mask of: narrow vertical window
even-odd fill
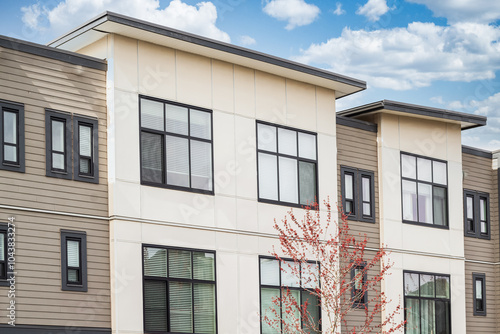
[[[23,172],[25,167],[24,150],[25,152],[24,141],[25,136],[24,131],[24,107],[19,104],[2,101],[0,101],[0,137],[1,141],[0,146],[0,169]]]
[[[346,172],[344,175],[345,189],[345,210],[346,214],[356,214],[355,208],[354,193],[354,177],[353,173]]]
[[[489,231],[488,223],[488,219],[487,198],[483,197],[479,197],[479,213],[480,231],[481,235],[488,235]]]
[[[73,156],[74,180],[94,183],[98,183],[98,123],[96,119],[94,119],[78,116],[73,116],[73,139],[74,143]]]
[[[341,166],[341,193],[343,210],[346,215],[348,215],[348,219],[367,222],[375,222],[375,212],[374,200],[375,196],[374,185],[374,172],[363,170],[351,167]]]
[[[466,209],[466,232],[469,233],[475,234],[474,210],[474,196],[468,195],[466,195],[466,201],[465,205]]]
[[[367,264],[363,263],[362,264],[353,266],[351,270],[351,278],[352,286],[351,293],[353,305],[356,307],[365,307],[368,299],[367,292],[363,290],[366,283],[366,276],[367,274],[365,268]]]
[[[473,298],[474,316],[486,316],[486,302],[485,279],[485,274],[473,273]]]
[[[87,291],[87,263],[86,240],[86,232],[76,231],[61,230],[61,266],[62,290],[71,291]]]
[[[465,236],[474,237],[484,239],[490,239],[491,235],[490,231],[489,194],[471,190],[464,190],[464,232]]]
[[[45,114],[46,120],[45,126],[46,128],[46,175],[59,178],[72,179],[71,156],[71,114],[47,109]]]
[[[8,266],[7,259],[7,237],[8,225],[6,224],[0,224],[0,286],[5,285],[1,283],[6,283],[6,281],[2,282],[3,279],[4,281],[7,277],[7,264]]]

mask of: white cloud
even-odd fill
[[[450,23],[461,22],[468,22],[489,23],[500,19],[500,1],[496,0],[414,0],[405,0],[413,3],[422,4],[429,8],[433,12],[435,16],[443,17],[447,18]]]
[[[368,20],[374,22],[379,20],[381,16],[389,11],[386,0],[369,0],[366,4],[358,8],[355,14],[366,16]]]
[[[373,31],[343,29],[341,36],[320,44],[312,44],[293,59],[300,62],[328,68],[333,71],[353,76],[367,81],[370,86],[401,90],[405,90],[428,86],[437,80],[469,82],[477,80],[491,79],[495,77],[495,71],[500,69],[500,27],[482,24],[464,23],[444,27],[429,23],[414,22],[403,28],[382,29]]]
[[[298,26],[302,26],[310,24],[317,18],[320,13],[320,9],[315,5],[306,3],[304,0],[272,0],[267,2],[263,10],[268,15],[279,20],[285,21],[289,22],[284,29],[291,30]]]
[[[342,9],[342,4],[339,2],[336,3],[336,9],[332,12],[335,14],[339,16],[345,14],[346,12],[346,11]]]
[[[44,30],[53,35],[59,35],[66,32],[89,19],[107,10],[130,16],[155,23],[190,32],[226,42],[230,42],[230,35],[216,27],[217,10],[214,4],[210,2],[201,2],[194,6],[189,5],[179,0],[172,0],[167,7],[161,9],[158,0],[62,0],[54,8],[40,7],[39,3],[21,8],[23,15],[23,21],[28,27],[38,30]]]
[[[256,44],[256,40],[250,36],[244,35],[245,36],[240,36],[239,40],[241,45],[249,46],[252,45]]]

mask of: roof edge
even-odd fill
[[[364,121],[360,120],[337,115],[336,118],[336,124],[339,125],[350,127],[366,131],[373,132],[377,133],[378,129],[378,128],[377,124]]]
[[[59,49],[10,37],[0,35],[0,47],[23,52],[35,55],[60,61],[76,65],[78,65],[94,69],[105,71],[107,70],[107,61],[73,52]]]
[[[465,154],[473,155],[478,157],[482,157],[490,159],[493,159],[493,152],[486,150],[481,149],[469,146],[463,145],[462,146],[462,153]]]

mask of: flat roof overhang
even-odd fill
[[[360,116],[381,113],[404,115],[418,118],[427,119],[439,120],[450,123],[460,124],[462,130],[464,130],[486,125],[487,121],[487,117],[472,114],[459,112],[443,109],[429,107],[393,101],[386,100],[376,102],[340,111],[337,114],[345,117],[356,118]]]
[[[340,98],[366,89],[366,82],[356,79],[270,55],[200,36],[192,34],[111,12],[105,12],[100,15],[48,44],[50,46],[65,50],[76,51],[102,38],[108,34],[116,34],[200,55],[254,69],[318,86],[331,89],[336,91],[336,98]]]

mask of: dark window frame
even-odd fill
[[[491,230],[490,207],[490,198],[489,193],[466,189],[464,189],[464,235],[468,237],[474,237],[474,238],[490,240],[491,238]],[[481,230],[480,207],[480,200],[482,199],[486,200],[486,219],[487,233],[482,233]],[[471,222],[467,216],[467,197],[471,197],[473,200],[473,218]],[[470,221],[473,226],[472,231],[469,227]]]
[[[71,114],[65,112],[48,109],[45,109],[45,116],[46,150],[46,176],[67,179],[72,179],[72,162],[71,137],[72,129]],[[52,120],[62,121],[65,123],[64,132],[65,130],[64,136],[65,160],[65,169],[63,170],[53,168],[52,153]]]
[[[217,264],[216,251],[212,250],[199,249],[170,246],[151,244],[143,244],[141,246],[142,270],[142,288],[143,296],[142,300],[143,304],[143,326],[144,332],[152,332],[146,330],[145,299],[145,292],[144,290],[145,286],[144,282],[147,280],[156,281],[163,281],[167,283],[166,303],[167,311],[167,328],[170,328],[170,306],[168,286],[168,281],[183,282],[188,282],[194,285],[195,283],[210,284],[214,284],[215,304],[215,334],[219,333],[218,328],[217,286]],[[194,268],[192,252],[199,252],[210,253],[214,255],[214,281],[191,279],[186,279],[166,277],[150,276],[145,276],[144,250],[149,247],[152,248],[158,248],[167,250],[167,260],[168,258],[168,250],[178,250],[191,252],[191,266]],[[168,334],[175,334],[169,331],[163,332],[156,331],[153,333]],[[169,269],[168,261],[166,267],[168,277]],[[193,312],[193,319],[194,317],[194,303],[192,304]],[[194,319],[193,321],[193,333],[194,331]]]
[[[448,317],[447,321],[449,325],[449,334],[453,333],[452,329],[451,314],[451,275],[447,274],[435,273],[426,272],[410,270],[403,270],[403,289],[404,311],[405,309],[404,316],[404,320],[407,321],[407,314],[406,310],[408,309],[407,304],[407,299],[415,299],[419,300],[419,307],[421,308],[420,300],[426,300],[441,301],[448,302]],[[439,276],[443,277],[447,277],[449,282],[448,291],[449,299],[444,298],[416,296],[409,296],[405,295],[405,274],[419,274],[419,282],[420,280],[420,275],[433,275],[434,277]],[[407,324],[406,322],[404,331],[406,334],[407,330]],[[434,294],[436,294],[435,289],[434,290]],[[420,316],[420,322],[422,319]],[[419,290],[420,288],[420,283],[419,284]]]
[[[483,273],[472,273],[473,283],[473,315],[476,316],[485,316],[487,315],[486,290],[486,275]],[[482,287],[483,306],[483,310],[478,310],[476,300],[477,302],[476,293],[476,281],[480,279]]]
[[[140,171],[141,185],[157,187],[175,190],[211,195],[215,195],[215,186],[214,177],[215,173],[214,168],[214,142],[213,119],[213,111],[209,109],[194,106],[173,101],[156,98],[139,94],[139,100],[138,98],[139,108],[139,135],[140,157]],[[183,135],[167,131],[164,125],[164,131],[147,128],[143,128],[141,124],[141,99],[164,103],[164,122],[166,122],[165,115],[165,104],[169,104],[175,106],[183,107],[188,109],[188,135]],[[189,187],[173,185],[167,184],[167,169],[166,137],[170,136],[187,139],[188,143],[189,173]],[[141,138],[143,132],[162,136],[162,148],[164,156],[162,163],[162,182],[160,183],[143,180],[142,142]],[[193,140],[210,144],[211,156],[211,176],[212,190],[206,190],[191,187],[191,178],[192,174],[191,169],[191,140]],[[211,139],[207,139],[191,136],[190,109],[209,113],[210,117],[210,123]]]
[[[87,270],[87,237],[86,232],[82,231],[66,230],[60,230],[61,246],[61,283],[63,291],[73,291],[86,292],[88,291]],[[80,241],[80,270],[81,284],[73,284],[68,281],[68,267],[67,262],[68,258],[67,253],[67,240],[76,240]]]
[[[343,165],[340,167],[341,177],[341,195],[342,209],[345,211],[346,205],[345,192],[345,175],[349,174],[353,175],[353,204],[354,212],[349,213],[345,212],[346,215],[348,220],[359,221],[371,223],[375,223],[375,184],[374,180],[375,178],[374,173],[375,172]],[[370,178],[370,215],[365,215],[363,212],[363,188],[362,179],[365,178]]]
[[[24,173],[25,171],[25,127],[24,106],[23,104],[2,100],[0,100],[0,163],[0,169]],[[9,144],[8,145],[17,147],[17,162],[4,161],[4,112],[11,112],[16,114],[17,126],[16,130],[17,138],[16,137],[17,144],[13,145]]]
[[[272,256],[264,256],[260,255],[258,258],[259,274],[259,308],[262,314],[262,288],[268,288],[275,289],[279,287],[272,285],[263,285],[261,279],[261,259],[266,259],[277,260],[279,263],[279,281],[280,299],[282,295],[282,289],[285,288],[292,290],[300,291],[300,296],[302,296],[302,292],[305,291],[307,292],[308,288],[303,288],[302,286],[298,287],[294,287],[282,286],[281,282],[282,278],[281,279],[282,274],[281,263],[284,261],[289,261],[293,262],[293,259],[287,258],[282,258],[281,261]],[[321,305],[321,301],[319,301],[318,309],[318,313],[320,317],[319,322],[319,330],[321,334],[322,325],[321,324],[321,311],[322,313]],[[320,273],[321,267],[321,263],[311,260],[306,262],[318,265],[318,274]],[[263,329],[262,326],[262,322],[261,320],[260,330],[260,334],[262,334]],[[300,268],[301,273],[303,268]],[[280,312],[282,311],[280,306]],[[302,319],[300,319],[300,320],[302,324]],[[320,284],[320,282],[317,283]]]
[[[0,223],[0,238],[3,238],[4,244],[4,261],[2,261],[3,265],[3,271],[0,271],[0,286],[9,286],[9,282],[7,280],[7,273],[9,272],[8,268],[9,264],[8,259],[8,251],[7,253],[8,245],[8,228],[9,230],[8,224],[4,223]]]
[[[351,281],[352,285],[351,290],[351,298],[354,308],[362,308],[364,309],[367,305],[368,301],[368,291],[366,291],[360,296],[357,295],[362,292],[363,287],[366,285],[367,279],[367,270],[366,266],[367,266],[366,262],[362,262],[352,266],[351,271]],[[362,270],[362,287],[360,292],[356,287],[356,279],[355,281],[356,275],[356,270]]]
[[[256,145],[257,191],[258,201],[264,203],[287,206],[290,207],[303,208],[311,205],[300,204],[300,170],[299,166],[300,162],[310,163],[314,164],[315,180],[314,186],[316,191],[315,195],[316,201],[318,200],[319,188],[318,162],[319,158],[318,153],[318,144],[317,133],[309,131],[286,126],[259,120],[256,120]],[[280,200],[279,171],[279,159],[280,157],[297,160],[297,185],[298,203],[286,202]],[[276,172],[277,178],[277,190],[278,200],[265,199],[260,197],[260,192],[259,181],[260,177],[259,164],[259,153],[275,156],[277,160],[277,168]],[[258,125],[261,124],[274,127],[276,128],[276,152],[259,149],[258,144]],[[279,128],[296,132],[297,148],[297,152],[296,156],[280,153],[279,152],[279,138],[278,131]],[[300,157],[299,155],[298,134],[301,133],[315,136],[316,153],[316,159],[314,160]]]
[[[401,208],[402,222],[408,224],[423,226],[442,229],[449,229],[449,202],[448,185],[449,183],[448,162],[444,160],[433,158],[426,156],[400,151],[400,169],[401,191]],[[432,182],[424,181],[418,179],[418,158],[426,159],[431,161],[431,175],[432,179],[434,174],[432,162],[436,161],[437,162],[444,163],[446,166],[446,185],[441,184]],[[432,190],[432,197],[431,197],[433,217],[433,223],[429,223],[419,222],[418,195],[418,183],[430,185]],[[404,219],[403,192],[403,182],[404,180],[416,183],[417,205],[417,221],[413,221]],[[445,225],[438,225],[434,223],[434,188],[436,187],[445,189],[446,199],[446,218]],[[416,175],[415,179],[403,177],[402,172],[403,161],[402,156],[405,155],[415,157],[416,161],[415,169],[416,171]]]
[[[98,148],[98,120],[94,118],[91,118],[80,115],[73,115],[73,158],[74,180],[79,181],[93,183],[99,183],[99,161],[98,157],[99,153]],[[92,142],[91,146],[92,154],[90,161],[91,172],[87,174],[80,173],[80,147],[79,128],[80,124],[91,127],[92,129],[92,133],[91,138]]]

